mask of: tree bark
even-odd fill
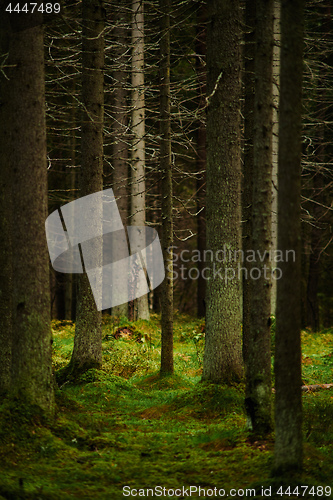
[[[144,226],[146,218],[145,203],[145,111],[144,78],[144,11],[143,0],[133,0],[132,3],[132,137],[132,165],[131,188],[131,225],[136,226]],[[134,319],[149,319],[148,295],[144,295],[136,299],[134,309]]]
[[[244,64],[244,71],[243,80],[245,96],[244,105],[244,145],[243,168],[242,203],[242,248],[245,256],[252,247],[252,218],[253,184],[254,156],[253,154],[254,132],[255,82],[254,76],[255,36],[256,2],[252,1],[245,4],[245,31]],[[245,370],[247,365],[250,336],[251,312],[250,299],[250,280],[245,278],[251,273],[252,263],[245,259],[244,264],[245,271],[243,273],[243,286],[242,290],[243,294],[243,357]]]
[[[113,73],[114,85],[112,113],[113,117],[112,130],[113,137],[112,164],[113,168],[112,185],[120,215],[124,226],[128,224],[128,136],[127,138],[128,114],[127,98],[128,92],[127,83],[127,66],[128,60],[126,53],[128,49],[126,9],[127,4],[126,0],[122,0],[117,7],[115,14],[115,20],[116,26],[114,30],[114,38],[116,42],[115,53],[114,54],[117,66]],[[128,302],[112,307],[112,314],[116,316],[128,316]]]
[[[253,172],[252,223],[252,249],[255,254],[255,260],[252,264],[251,274],[247,278],[250,282],[250,326],[246,368],[246,394],[245,403],[252,430],[255,434],[264,435],[271,431],[271,362],[270,321],[271,307],[270,301],[271,281],[271,261],[270,257],[271,247],[272,159],[272,113],[273,109],[272,94],[272,79],[273,45],[274,41],[273,32],[273,0],[256,0],[255,65],[254,137],[253,150],[254,167]]]
[[[76,180],[76,171],[75,167],[76,161],[76,124],[77,120],[76,115],[76,105],[72,104],[71,113],[71,125],[72,129],[69,136],[69,144],[71,163],[71,167],[69,176],[70,180],[71,198],[73,202],[75,196]],[[64,303],[65,319],[70,320],[74,320],[73,307],[73,293],[75,289],[74,285],[75,281],[72,272],[64,275]],[[75,94],[75,88],[76,86],[74,81],[72,86],[73,90],[73,94]]]
[[[279,136],[279,146],[278,239],[278,247],[284,257],[284,261],[279,263],[282,275],[277,284],[277,306],[275,360],[275,384],[276,390],[275,409],[276,437],[274,455],[274,473],[285,473],[302,468],[302,440],[301,355],[300,333],[301,325],[301,271],[300,264],[301,254],[300,237],[301,233],[300,226],[301,150],[302,84],[303,62],[303,0],[283,0],[281,4],[281,64],[280,87]],[[295,250],[295,260],[286,258],[286,250]]]
[[[238,266],[241,240],[241,172],[240,149],[241,56],[240,45],[241,35],[240,6],[238,1],[224,0],[213,0],[208,6],[207,45],[207,90],[208,94],[207,137],[207,248],[213,251],[213,260],[210,264],[210,278],[207,284],[206,317],[206,340],[204,356],[203,380],[217,383],[239,381],[243,375],[241,337],[241,285]],[[224,258],[220,254],[224,251]]]
[[[271,225],[272,229],[271,233],[272,237],[272,249],[273,255],[277,248],[277,237],[278,215],[278,141],[279,99],[279,93],[280,85],[279,81],[280,75],[280,0],[274,0],[274,37],[273,60],[273,127],[272,150],[272,220]],[[274,317],[276,314],[276,294],[277,286],[276,273],[273,267],[271,294],[271,313]]]
[[[7,71],[5,68],[4,71],[0,76],[0,94],[2,102],[0,108],[0,138],[1,142],[0,151],[1,168],[0,169],[0,232],[3,243],[0,249],[0,394],[7,392],[10,386],[11,356],[12,324],[12,243],[11,245],[12,207],[11,170],[12,166],[10,162],[11,154],[8,130],[8,122],[10,118],[11,107],[10,96],[10,82],[5,76]],[[7,52],[9,44],[9,35],[8,26],[1,25],[2,35],[0,39],[0,52],[2,59]]]
[[[82,5],[82,100],[83,108],[81,146],[81,169],[79,179],[79,188],[81,197],[103,190],[102,176],[103,172],[103,151],[104,77],[104,40],[103,36],[104,20],[104,10],[102,0],[83,0]],[[85,273],[78,277],[77,313],[74,343],[74,347],[69,368],[72,377],[91,368],[99,368],[102,363],[102,346],[101,313],[97,309],[87,274]],[[102,257],[102,248],[97,243],[94,257],[96,266],[101,265]],[[102,231],[102,225],[101,214],[96,209],[96,219],[90,222],[100,228],[100,235]]]
[[[10,391],[11,395],[29,403],[38,405],[46,415],[52,416],[54,411],[54,392],[51,359],[50,299],[49,276],[49,262],[45,232],[45,221],[47,217],[47,183],[45,105],[43,29],[40,25],[12,33],[9,48],[9,55],[7,60],[9,81],[2,110],[6,125],[5,138],[6,143],[5,154],[8,170],[11,174],[13,202],[12,246],[13,294],[12,302],[13,312],[12,350]]]
[[[162,310],[161,315],[162,342],[161,349],[161,366],[160,371],[161,375],[173,373],[174,369],[173,360],[173,259],[172,248],[173,244],[172,187],[171,139],[170,96],[170,0],[160,0],[161,21],[160,22],[161,33],[160,44],[160,134],[161,138],[160,143],[160,167],[162,175],[161,185],[162,191],[162,248],[165,267],[165,278],[162,286],[161,305]]]

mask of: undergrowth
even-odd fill
[[[211,498],[214,487],[225,490],[226,497],[231,488],[241,489],[233,498],[262,498],[262,487],[273,498],[285,498],[276,494],[280,485],[293,487],[288,498],[332,498],[311,487],[332,485],[333,469],[333,390],[304,393],[304,472],[298,477],[290,478],[289,484],[271,476],[274,440],[273,434],[264,440],[253,441],[247,432],[244,405],[244,389],[242,385],[230,387],[200,382],[204,337],[203,321],[179,315],[175,319],[175,375],[161,378],[158,373],[160,352],[160,321],[155,314],[150,321],[130,322],[103,316],[103,370],[88,370],[74,383],[66,383],[56,391],[57,412],[54,422],[45,421],[34,407],[20,407],[20,402],[2,402],[0,416],[0,499],[64,500],[77,498],[109,500],[126,498],[125,492],[132,492],[129,498],[148,496],[147,489],[159,486],[166,488],[164,498],[187,498],[192,485],[192,497],[198,497],[194,487],[206,489],[199,498]],[[333,331],[322,334],[303,333],[303,382],[307,384],[332,382]],[[63,368],[69,361],[73,344],[74,326],[69,322],[53,322],[53,358],[55,371]],[[296,485],[308,486],[309,494],[296,496]],[[183,486],[185,490],[176,495],[175,490]],[[257,496],[245,494],[254,488]],[[113,338],[116,332],[124,337]]]

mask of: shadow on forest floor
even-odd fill
[[[270,478],[274,444],[272,436],[265,440],[251,441],[247,432],[242,386],[229,387],[200,383],[204,336],[204,326],[201,321],[178,315],[175,324],[175,376],[159,378],[160,332],[159,320],[155,314],[150,322],[139,321],[135,323],[104,317],[103,336],[104,370],[90,370],[73,384],[66,383],[56,392],[57,414],[54,422],[42,422],[32,407],[21,412],[4,402],[0,414],[0,499],[92,499],[115,500],[128,497],[197,498],[220,498],[224,496],[262,498],[266,496],[273,498],[333,498],[327,487],[332,485],[333,469],[333,390],[304,394],[304,473],[282,484],[278,478]],[[333,332],[327,331],[320,334],[303,333],[303,381],[307,384],[332,382],[333,360]],[[70,322],[54,322],[54,367],[58,370],[68,363],[72,348],[74,329]]]

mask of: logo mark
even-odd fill
[[[162,283],[165,273],[162,251],[157,231],[152,228],[144,226],[128,226],[125,230],[123,226],[112,188],[77,199],[67,204],[50,214],[45,223],[46,235],[50,258],[53,268],[57,271],[64,273],[87,273],[98,311],[128,302],[148,293]]]

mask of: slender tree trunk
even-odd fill
[[[0,231],[2,242],[0,249],[0,394],[9,390],[10,384],[11,358],[12,320],[12,247],[11,242],[12,210],[11,161],[10,138],[8,132],[8,120],[10,117],[11,107],[10,96],[10,82],[6,79],[4,71],[0,76],[0,92],[2,104],[0,107],[0,165]],[[1,26],[2,30],[2,36],[0,39],[0,53],[2,58],[7,53],[9,44],[9,35],[6,30],[5,26]]]
[[[251,422],[251,426],[255,434],[263,435],[271,431],[271,359],[270,322],[271,307],[270,300],[271,278],[271,261],[270,257],[271,245],[272,157],[272,114],[273,110],[272,93],[272,79],[273,45],[274,41],[273,32],[273,0],[256,0],[255,67],[254,143],[253,197],[252,202],[252,249],[255,254],[255,260],[252,264],[252,275],[248,276],[250,283],[250,331],[246,369],[246,397],[245,402],[248,416]]]
[[[198,213],[197,220],[197,248],[201,257],[206,247],[206,198],[205,194],[206,186],[206,124],[203,114],[206,104],[206,70],[205,66],[206,50],[206,34],[207,8],[205,3],[201,3],[199,7],[196,43],[196,70],[198,81],[198,105],[201,118],[198,125],[197,136],[197,154],[196,167],[199,174],[197,178],[197,209]],[[198,263],[199,277],[197,281],[197,313],[198,317],[205,317],[205,312],[206,281],[203,275],[203,270],[205,266],[205,262],[202,258]]]
[[[161,21],[160,22],[161,31],[160,48],[160,134],[161,138],[160,145],[160,167],[162,175],[162,228],[163,234],[162,247],[165,266],[165,278],[163,284],[161,300],[162,311],[161,322],[162,334],[161,357],[161,374],[173,373],[174,368],[173,361],[173,257],[171,249],[173,244],[172,189],[171,137],[170,98],[170,0],[160,0]]]
[[[79,180],[80,197],[101,191],[103,187],[102,177],[103,171],[103,127],[104,97],[103,93],[104,43],[103,33],[104,23],[104,10],[102,0],[83,0],[82,5],[82,102],[84,107],[82,120],[81,153],[81,170]],[[102,363],[102,346],[101,313],[97,309],[87,274],[85,273],[78,276],[78,287],[77,312],[74,345],[70,366],[71,375],[75,375],[91,368],[99,368]],[[96,246],[94,258],[97,266],[101,265],[102,253],[102,246]],[[100,228],[100,235],[102,231],[102,223],[100,211],[96,210],[96,220],[91,220],[91,224]]]
[[[245,31],[244,64],[244,75],[243,79],[245,95],[244,110],[244,146],[243,169],[242,204],[242,247],[245,256],[252,247],[252,216],[254,156],[253,155],[254,131],[255,82],[254,77],[255,37],[256,1],[251,1],[245,3]],[[251,271],[252,263],[247,260],[244,260],[245,271],[243,273],[243,357],[245,369],[247,365],[250,336],[251,313],[250,296],[250,281],[248,277]]]
[[[301,146],[302,88],[303,56],[303,26],[304,4],[303,0],[281,0],[281,54],[279,136],[279,144],[278,247],[284,257],[284,261],[279,263],[282,273],[277,286],[277,312],[275,366],[275,386],[276,390],[275,409],[276,437],[274,456],[276,473],[302,469],[302,411],[301,388],[301,345],[300,340],[301,318],[301,259],[300,230]],[[286,258],[287,250],[295,250],[295,260]]]
[[[112,128],[113,140],[112,163],[113,168],[112,185],[120,215],[124,226],[128,223],[128,145],[127,128],[128,117],[127,96],[128,92],[127,85],[127,68],[128,60],[126,53],[128,49],[126,9],[127,0],[122,0],[116,10],[115,15],[115,20],[116,26],[114,30],[114,38],[117,44],[115,50],[115,58],[117,66],[113,75],[114,80],[113,105],[113,119]],[[128,316],[128,302],[112,307],[112,314],[116,316]]]
[[[204,358],[203,379],[216,383],[228,382],[240,380],[243,375],[241,337],[241,284],[239,274],[239,251],[241,243],[241,175],[240,144],[241,58],[240,43],[241,37],[240,6],[238,1],[224,0],[212,0],[208,6],[207,45],[207,86],[208,98],[207,135],[208,148],[207,153],[207,246],[213,253],[213,260],[210,264],[210,278],[207,284],[206,339]]]
[[[145,210],[145,106],[144,83],[144,9],[143,0],[133,0],[132,3],[132,134],[133,138],[132,147],[132,167],[131,190],[131,225],[136,226],[144,226],[146,217]],[[134,315],[135,319],[149,319],[148,295],[144,295],[135,300],[135,308]]]
[[[13,278],[13,297],[12,301],[13,311],[12,355],[11,372],[11,396],[39,406],[47,415],[52,415],[54,410],[54,394],[51,361],[50,297],[49,278],[49,262],[45,232],[45,222],[47,215],[47,188],[44,59],[43,29],[40,25],[11,34],[9,50],[7,75],[9,79],[2,110],[6,125],[5,139],[7,143],[5,155],[8,171],[11,171],[13,202],[12,246]]]
[[[71,199],[74,200],[75,198],[76,176],[76,171],[75,167],[76,161],[76,107],[73,103],[71,111],[71,125],[72,129],[69,136],[69,143],[71,162],[71,167],[69,175],[70,181]],[[73,319],[73,305],[74,277],[72,273],[64,274],[64,281],[65,279],[64,288],[64,301],[65,319],[69,320]],[[73,92],[75,95],[75,82],[73,82]]]
[[[0,171],[0,230],[3,243],[0,252],[0,394],[9,390],[10,384],[11,358],[12,334],[12,260],[11,227],[11,194],[10,173],[8,169],[9,162],[6,158],[6,148],[2,147],[1,160],[2,165]],[[6,110],[2,106],[0,117],[1,124],[7,124],[3,112]],[[2,138],[6,137],[0,124],[0,133]],[[3,88],[1,84],[1,96],[4,98]]]
[[[279,93],[280,85],[279,81],[280,75],[280,0],[274,0],[274,37],[273,60],[273,127],[272,150],[272,218],[271,225],[272,247],[272,254],[274,254],[277,249],[278,205],[278,125]],[[276,314],[276,297],[277,283],[276,274],[273,267],[271,294],[271,313],[274,317]]]

